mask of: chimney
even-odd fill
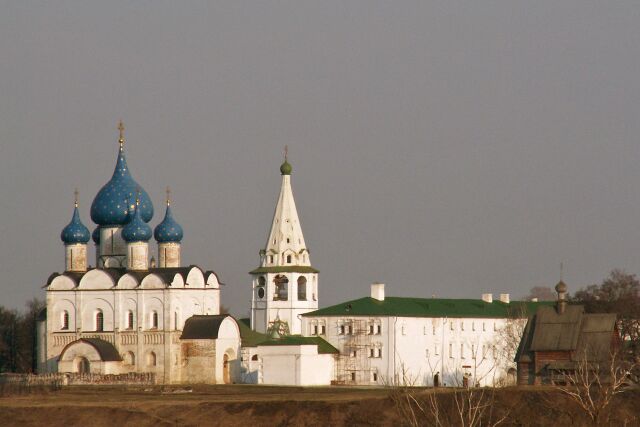
[[[500,294],[500,296],[499,298],[501,302],[508,304],[510,301],[510,296],[507,292],[506,294]]]
[[[385,285],[382,283],[373,283],[371,286],[371,298],[372,298],[379,301],[384,301],[385,297]]]
[[[491,293],[484,293],[486,294],[482,294],[482,299],[484,302],[491,303],[493,302],[493,297]]]

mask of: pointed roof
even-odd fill
[[[302,231],[300,222],[291,186],[291,166],[285,156],[285,160],[280,169],[282,176],[281,188],[275,210],[271,228],[265,250],[266,256],[261,267],[299,267],[303,266],[310,267],[310,260],[308,251]],[[268,262],[270,255],[275,255],[272,263]],[[288,255],[291,255],[291,262],[287,262]]]
[[[179,223],[173,217],[170,205],[171,203],[169,187],[167,187],[166,209],[165,216],[162,222],[156,226],[154,233],[156,241],[160,243],[169,242],[181,242],[183,235],[183,230]]]

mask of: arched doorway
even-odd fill
[[[224,354],[223,359],[223,380],[224,384],[230,384],[230,369],[229,356],[226,354]]]
[[[76,362],[77,372],[81,374],[86,374],[90,373],[90,364],[89,360],[84,357],[80,357]]]

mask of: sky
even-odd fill
[[[482,293],[510,293],[514,299],[526,295],[532,286],[552,286],[558,281],[560,261],[570,291],[602,280],[613,267],[640,274],[640,3],[636,1],[332,1],[0,1],[0,305],[20,309],[29,298],[46,296],[42,288],[51,272],[64,270],[64,249],[58,234],[72,216],[74,187],[79,189],[82,221],[93,230],[88,211],[95,195],[112,174],[117,153],[117,121],[124,120],[127,161],[134,177],[152,197],[156,210],[151,226],[162,221],[165,186],[171,185],[174,215],[184,228],[183,262],[216,271],[224,285],[221,302],[239,317],[248,314],[252,285],[248,272],[259,265],[259,250],[265,246],[279,190],[283,147],[288,144],[293,189],[312,264],[319,269],[320,307],[368,295],[370,282],[385,282],[388,296],[479,298]]]

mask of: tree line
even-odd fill
[[[35,372],[37,364],[36,351],[36,325],[37,317],[45,306],[44,301],[35,298],[27,302],[23,311],[19,311],[14,309],[10,309],[0,306],[0,373],[12,372],[21,373],[28,373]]]

